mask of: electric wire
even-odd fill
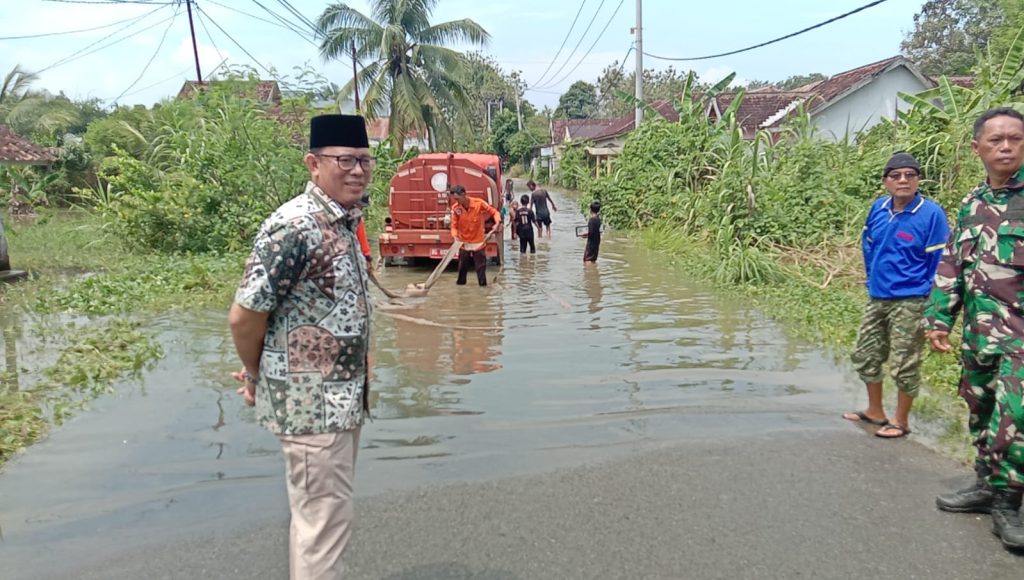
[[[210,22],[212,24],[255,63],[261,68],[274,78],[279,80],[275,72],[264,65],[257,59],[237,41],[206,12],[200,7],[200,6],[196,6],[197,11],[201,12]]]
[[[537,79],[533,84],[538,85],[542,82],[557,60],[565,46],[582,12],[587,0],[582,0],[578,10],[573,20],[571,25],[554,57],[552,59],[543,73]]]
[[[99,47],[89,50],[91,48],[99,44],[138,23],[149,16],[163,9],[170,4],[166,4],[160,6],[154,10],[135,18],[128,24],[92,43],[67,56],[44,67],[35,73],[38,74],[79,59],[124,41],[166,22],[171,19],[170,17],[155,23],[126,36]]]
[[[151,56],[144,66],[140,73],[133,82],[116,97],[112,99],[115,103],[119,100],[140,81],[149,69],[162,48],[167,36],[180,12],[180,4],[172,16],[168,25],[160,39],[159,43]]]
[[[0,41],[11,40],[17,40],[39,38],[74,34],[95,31],[116,26],[137,18],[137,16],[102,25],[89,28],[55,32],[40,33],[16,36],[0,37]]]
[[[201,17],[197,9],[196,20],[198,20],[214,50],[220,60],[218,66],[212,70],[208,72],[207,78],[208,77],[212,76],[215,71],[226,62],[227,59],[225,58],[217,45],[205,22]]]
[[[292,30],[292,29],[278,22],[253,14],[214,0],[202,0],[206,3],[212,4],[220,7],[254,19],[288,30]]]
[[[282,26],[293,32],[315,47],[319,46],[302,30],[294,23],[273,11],[258,0],[253,0],[254,3],[262,9],[280,22]]]
[[[601,0],[586,28],[569,55],[556,72],[552,74],[552,77],[557,77],[565,68],[572,59],[588,33],[600,12],[606,0]],[[547,83],[542,83],[539,88],[549,88],[554,85],[550,81]]]
[[[287,0],[277,0],[277,2],[285,7],[289,11],[298,18],[299,21],[309,27],[314,34],[319,34],[320,31],[318,26],[297,9]]]
[[[805,33],[827,25],[883,3],[888,0],[877,0],[875,1],[825,21],[784,36],[773,39],[762,43],[736,50],[716,54],[697,57],[688,57],[682,58],[660,56],[643,51],[643,55],[660,60],[671,61],[694,61],[711,59],[738,54],[773,44]]]
[[[548,88],[559,85],[571,76],[581,65],[586,58],[591,53],[603,36],[615,18],[619,10],[623,4],[625,0],[620,0],[614,11],[606,24],[592,44],[572,69],[557,81],[541,88]]]
[[[157,2],[141,0],[96,0],[92,1],[80,0],[42,0],[46,2],[72,4],[94,5],[113,4],[126,4],[149,5],[157,5],[166,6],[179,4],[181,0],[173,0],[161,2]]]
[[[173,75],[140,88],[134,90],[121,95],[122,99],[124,97],[131,96],[155,87],[174,79],[185,76],[192,68],[188,67],[178,72]],[[112,99],[103,99],[107,101]]]

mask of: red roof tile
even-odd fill
[[[263,80],[251,82],[249,81],[235,81],[216,80],[212,81],[205,81],[198,83],[195,81],[186,81],[178,92],[177,99],[182,100],[187,99],[192,97],[197,87],[204,88],[217,84],[232,82],[237,82],[246,87],[245,96],[250,97],[259,102],[280,104],[281,98],[281,92],[277,81],[269,81]],[[253,85],[251,92],[247,89],[249,85]]]
[[[968,88],[974,88],[976,81],[975,77],[969,76],[949,76],[948,79],[952,84],[963,87]]]
[[[570,139],[577,141],[590,139],[604,131],[610,125],[614,123],[616,119],[599,118],[597,119],[556,119],[552,121],[552,144],[556,145],[560,144],[565,140],[567,130]]]
[[[46,149],[35,144],[15,133],[8,127],[0,124],[0,163],[40,165],[47,165],[56,161],[56,157]]]
[[[903,57],[896,56],[837,74],[812,86],[809,90],[826,102],[830,101],[852,89],[861,82],[869,79],[887,70],[890,66],[903,59]]]
[[[810,93],[793,91],[781,92],[770,93],[746,93],[736,112],[736,118],[744,133],[744,137],[749,138],[759,129],[776,125],[801,103],[811,97]],[[725,111],[732,103],[736,97],[736,93],[724,93],[718,95],[715,102],[719,111]]]
[[[591,138],[595,139],[601,139],[608,138],[632,131],[635,127],[635,114],[629,114],[629,115],[618,118],[603,131]],[[667,100],[658,100],[649,104],[661,117],[670,122],[678,122],[679,116],[675,108],[674,104]]]

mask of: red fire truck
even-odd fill
[[[418,258],[440,260],[454,241],[450,231],[451,224],[450,209],[447,193],[450,186],[462,185],[470,197],[479,197],[500,211],[503,204],[499,156],[486,154],[446,153],[430,153],[420,155],[400,166],[391,181],[388,206],[390,215],[385,219],[384,232],[379,235],[379,250],[386,263],[410,262]],[[485,246],[488,257],[500,260],[500,246],[504,229]],[[486,227],[493,225],[489,220]]]

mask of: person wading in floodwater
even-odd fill
[[[550,195],[545,189],[537,187],[537,184],[531,180],[526,184],[531,193],[532,208],[534,211],[539,237],[543,237],[543,232],[546,225],[547,231],[547,236],[550,240],[551,234],[551,216],[548,207],[549,202],[551,206],[551,210],[557,211],[557,207]]]
[[[469,197],[464,187],[456,184],[449,192],[450,198],[455,201],[451,205],[451,233],[454,239],[463,243],[459,256],[457,285],[466,285],[470,264],[475,268],[479,286],[487,286],[486,271],[486,244],[489,237],[503,228],[501,214],[493,207],[481,199]],[[485,222],[489,216],[496,224],[489,230],[485,232]]]
[[[260,227],[229,314],[230,330],[244,369],[232,376],[244,384],[239,390],[247,405],[256,405],[256,419],[280,439],[286,465],[286,481],[291,514],[289,550],[291,580],[340,580],[345,572],[342,558],[352,533],[354,470],[362,423],[369,414],[368,397],[371,302],[367,282],[367,260],[361,252],[356,230],[361,217],[359,203],[368,186],[375,161],[370,152],[364,118],[350,115],[322,115],[311,119],[310,149],[303,160],[311,175],[304,192],[279,207]]]
[[[535,216],[528,204],[530,199],[526,194],[521,197],[521,205],[515,210],[514,219],[514,230],[518,237],[520,244],[520,253],[525,254],[528,246],[532,255],[536,253],[533,229],[535,221]]]

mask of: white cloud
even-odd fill
[[[735,68],[728,65],[720,65],[711,67],[702,72],[698,72],[698,77],[701,83],[713,84],[722,80],[727,76],[735,72]],[[733,80],[731,84],[734,86],[739,85],[745,85],[750,81],[737,75]]]
[[[216,48],[197,40],[197,50],[203,75],[207,76],[227,58],[229,64],[234,62],[232,55],[228,50]],[[183,36],[169,58],[174,68],[182,66],[194,66],[194,57],[192,44],[190,36]]]

